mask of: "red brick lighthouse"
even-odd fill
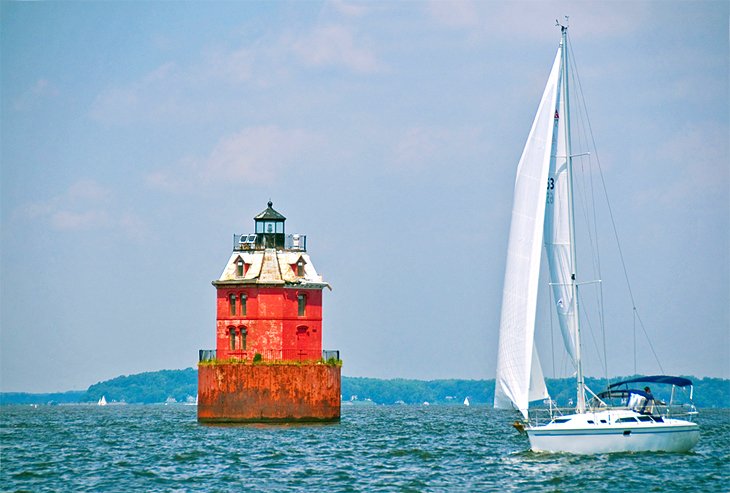
[[[212,283],[217,288],[216,350],[200,350],[198,392],[198,419],[202,422],[256,422],[327,421],[338,420],[340,416],[340,368],[339,351],[322,351],[322,291],[328,285],[316,271],[307,252],[305,235],[285,235],[285,217],[276,211],[270,201],[266,210],[254,217],[255,234],[233,234],[233,250],[220,277]]]

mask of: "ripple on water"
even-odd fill
[[[100,408],[96,406],[0,407],[2,459],[0,482],[4,491],[236,491],[242,489],[269,491],[316,491],[325,488],[335,491],[635,491],[724,491],[729,483],[730,412],[710,410],[701,413],[702,439],[694,451],[686,454],[613,454],[584,457],[561,454],[538,454],[527,451],[527,440],[511,428],[514,414],[478,406],[382,407],[344,408],[341,423],[323,426],[210,426],[197,424],[194,406],[129,406]]]

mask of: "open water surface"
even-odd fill
[[[516,414],[478,406],[343,407],[340,424],[283,426],[214,426],[197,424],[195,406],[77,406],[0,406],[0,488],[4,491],[105,491],[116,492],[141,491],[281,491],[571,491],[730,491],[730,410],[705,410],[700,414],[701,440],[692,452],[681,454],[653,453],[580,456],[529,453],[526,437],[518,435],[510,425]]]

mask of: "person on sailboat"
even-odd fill
[[[643,414],[652,414],[654,408],[654,404],[655,400],[653,395],[651,392],[650,387],[646,386],[644,389],[645,394],[645,400],[641,409],[639,412]]]

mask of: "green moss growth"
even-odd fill
[[[257,353],[252,360],[246,360],[233,358],[220,360],[210,360],[199,362],[197,367],[211,367],[221,365],[257,365],[280,366],[302,366],[314,364],[332,366],[342,367],[342,360],[333,357],[326,360],[322,359],[316,361],[282,360],[263,360],[260,354]]]

